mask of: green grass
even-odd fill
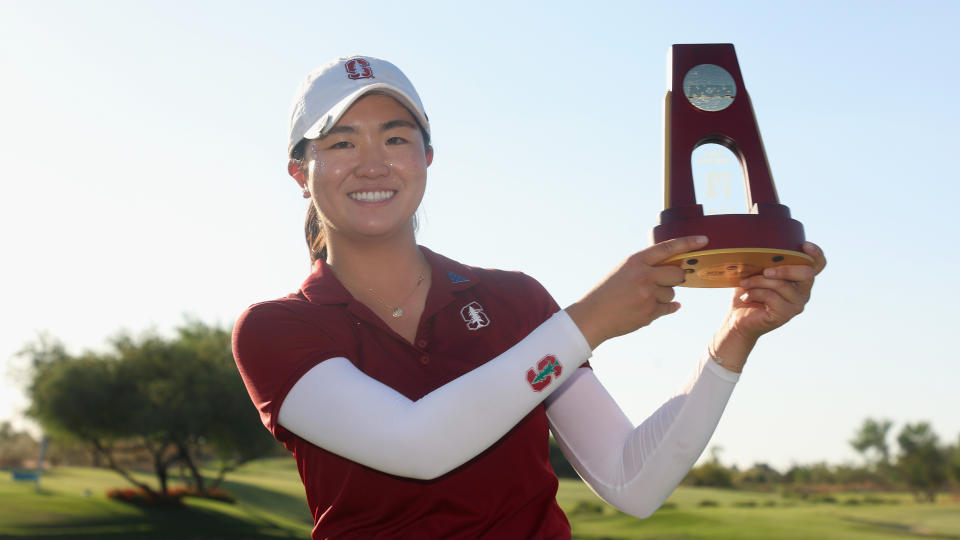
[[[679,488],[655,514],[646,520],[638,520],[623,514],[604,504],[580,481],[562,480],[558,500],[569,518],[575,539],[694,539],[699,538],[722,539],[833,539],[960,538],[960,501],[951,500],[950,495],[941,495],[937,504],[915,504],[910,494],[832,493],[835,503],[810,502],[782,497],[778,494],[707,488]],[[716,504],[704,507],[704,500]],[[598,514],[594,505],[602,510]]]
[[[62,467],[44,475],[38,492],[33,483],[13,482],[7,472],[0,479],[0,538],[68,538],[99,539],[168,538],[225,539],[308,538],[312,523],[293,461],[285,459],[264,461],[252,464],[228,478],[222,487],[238,498],[236,505],[188,497],[184,508],[144,509],[106,498],[104,492],[113,487],[129,487],[122,478],[108,470],[84,468]],[[140,480],[153,483],[151,475],[137,475]]]
[[[187,497],[185,508],[146,510],[105,498],[106,489],[125,486],[123,480],[110,470],[62,467],[43,476],[39,493],[32,483],[14,482],[5,471],[0,478],[0,538],[99,539],[169,538],[226,539],[308,538],[312,524],[295,466],[291,458],[256,461],[229,476],[223,487],[237,498],[236,505]],[[914,503],[909,494],[832,493],[835,502],[813,502],[767,493],[701,488],[679,488],[651,518],[639,521],[606,505],[580,481],[562,480],[557,499],[570,519],[575,539],[770,539],[841,539],[960,538],[960,502],[944,494],[935,505]],[[144,481],[153,481],[149,475],[139,475]]]

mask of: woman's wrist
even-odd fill
[[[748,357],[756,343],[756,339],[746,337],[736,330],[725,325],[714,336],[708,348],[708,353],[722,367],[736,373],[741,373]]]
[[[590,309],[585,300],[581,300],[570,305],[564,310],[572,321],[577,326],[592,351],[594,349],[606,339],[602,334],[595,324],[597,317],[590,313]]]

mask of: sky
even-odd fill
[[[953,2],[685,2],[682,10],[670,2],[283,2],[72,2],[0,0],[0,232],[4,253],[0,286],[0,418],[28,427],[22,415],[27,361],[15,353],[44,333],[62,340],[73,353],[100,348],[119,330],[169,332],[189,316],[228,326],[249,304],[294,292],[309,272],[301,231],[306,203],[285,171],[286,128],[293,91],[309,71],[340,55],[362,54],[386,58],[400,67],[416,85],[430,117],[435,154],[420,215],[419,243],[470,265],[525,271],[542,282],[562,307],[577,300],[625,257],[648,246],[663,203],[663,112],[668,48],[674,43],[734,43],[780,198],[829,258],[804,314],[759,341],[710,444],[721,448],[721,460],[744,467],[760,461],[782,469],[801,462],[858,463],[848,442],[865,417],[889,418],[897,432],[906,422],[929,421],[941,438],[955,443],[960,432],[957,324],[960,319],[957,238],[958,179],[954,146],[958,125],[955,21],[960,19],[960,4]],[[590,364],[632,420],[640,422],[685,382],[727,310],[730,289],[678,289],[681,311],[596,349]],[[707,157],[694,167],[699,179],[717,159]]]

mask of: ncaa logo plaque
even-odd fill
[[[707,235],[710,241],[704,249],[671,258],[662,263],[682,267],[687,274],[684,287],[733,287],[746,277],[758,274],[768,267],[789,264],[813,264],[813,260],[801,250],[804,239],[803,224],[791,218],[789,208],[779,202],[750,100],[745,88],[733,44],[678,44],[671,47],[668,57],[668,88],[665,101],[664,209],[660,215],[660,224],[653,229],[654,243],[689,235]],[[744,175],[748,213],[704,215],[703,206],[697,202],[694,188],[691,154],[697,147],[711,143],[722,145],[738,157]]]

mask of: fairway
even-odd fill
[[[646,520],[638,520],[620,513],[604,504],[581,482],[563,480],[558,497],[571,522],[574,538],[589,539],[624,539],[645,538],[668,539],[703,538],[718,539],[798,539],[960,538],[960,503],[948,501],[949,495],[942,497],[937,505],[916,505],[908,494],[882,494],[846,493],[832,495],[837,502],[812,503],[785,499],[776,494],[705,488],[679,488],[659,511]]]
[[[309,538],[311,522],[293,460],[280,458],[253,462],[230,476],[222,487],[237,497],[236,505],[187,497],[185,508],[147,510],[105,498],[105,490],[125,485],[120,477],[107,469],[60,467],[44,476],[38,493],[32,483],[13,482],[8,472],[0,480],[0,538],[107,539],[162,538],[224,539]],[[558,499],[570,519],[575,539],[698,539],[801,539],[960,538],[960,502],[945,493],[935,505],[914,503],[909,494],[832,493],[832,502],[809,502],[785,498],[777,494],[705,488],[679,488],[662,508],[647,520],[639,520],[618,512],[601,501],[582,482],[562,479]],[[150,481],[149,475],[142,475],[141,480]]]

